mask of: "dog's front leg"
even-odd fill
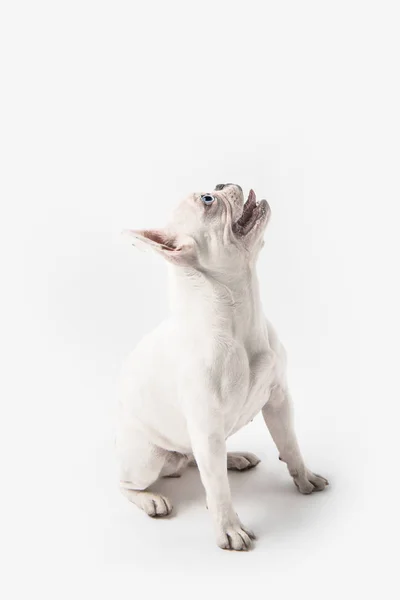
[[[272,389],[268,403],[263,407],[262,411],[265,422],[278,449],[281,460],[285,462],[296,486],[302,494],[308,494],[314,491],[321,491],[328,485],[328,481],[323,477],[314,473],[306,468],[298,443],[293,424],[292,412],[289,394],[287,390],[278,385]]]
[[[207,409],[202,402],[202,405],[196,404],[198,410],[187,419],[192,448],[199,470],[202,482],[206,491],[207,505],[213,520],[218,545],[222,548],[236,550],[246,550],[251,547],[252,541],[255,537],[253,533],[242,525],[233,507],[232,503],[227,471],[227,455],[223,423],[223,419],[218,410]]]

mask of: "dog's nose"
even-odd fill
[[[233,185],[234,186],[238,188],[241,192],[243,191],[241,187],[237,184],[230,183],[226,183],[224,184],[217,184],[215,188],[216,191],[219,191],[224,189],[225,187]]]

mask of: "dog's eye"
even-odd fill
[[[201,198],[202,202],[207,205],[211,205],[215,200],[215,197],[209,194],[205,194],[201,196]]]

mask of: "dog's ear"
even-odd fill
[[[195,244],[192,238],[185,236],[178,236],[165,230],[159,229],[155,230],[124,230],[122,233],[126,239],[128,239],[132,245],[144,248],[151,247],[166,259],[174,264],[185,266],[192,264],[195,260]]]

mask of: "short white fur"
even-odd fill
[[[281,456],[299,491],[304,494],[325,489],[328,481],[306,469],[294,431],[286,375],[285,352],[273,328],[263,315],[256,273],[256,261],[263,244],[263,236],[271,210],[266,200],[257,203],[253,190],[245,204],[241,188],[235,184],[218,185],[211,194],[215,201],[205,204],[200,193],[191,195],[179,204],[168,226],[162,230],[125,231],[132,243],[151,247],[168,261],[171,287],[171,316],[141,341],[124,365],[119,386],[119,410],[116,442],[122,493],[152,517],[169,515],[173,507],[168,499],[147,489],[161,476],[179,476],[187,465],[197,465],[206,492],[207,504],[214,526],[217,544],[225,549],[246,550],[252,546],[255,534],[242,524],[232,504],[227,468],[241,470],[255,466],[260,461],[250,453],[226,453],[226,439],[248,423],[260,410]]]

